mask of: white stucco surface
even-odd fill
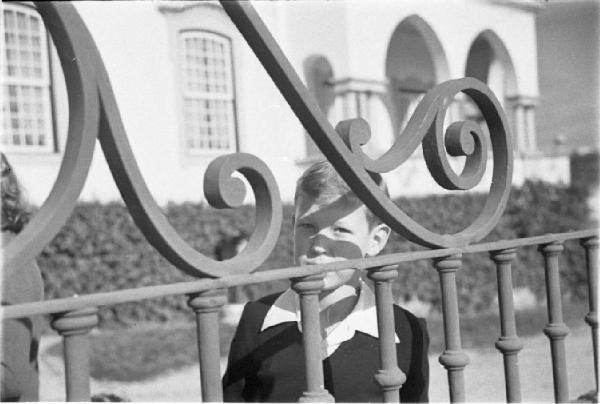
[[[205,167],[219,154],[211,153],[192,155],[186,150],[183,140],[181,77],[177,47],[177,32],[187,29],[204,29],[222,33],[232,39],[238,150],[256,155],[268,165],[274,174],[285,202],[292,199],[295,180],[306,166],[307,155],[305,130],[226,14],[214,3],[205,2],[196,7],[185,3],[174,3],[165,8],[161,2],[79,2],[74,5],[92,34],[109,75],[122,120],[137,164],[149,190],[159,204],[203,200],[202,185]],[[386,59],[392,34],[401,22],[417,16],[441,46],[442,54],[430,55],[433,59],[444,58],[448,76],[436,80],[464,77],[470,47],[477,36],[485,31],[492,31],[508,52],[516,76],[519,95],[534,97],[538,95],[534,12],[485,0],[417,1],[380,0],[375,2],[347,1],[253,2],[258,12],[302,80],[303,64],[309,55],[322,54],[331,62],[335,80],[349,77],[383,83],[386,79]],[[66,94],[56,56],[53,60],[55,116],[59,153],[41,155],[11,151],[8,156],[34,204],[40,205],[49,193],[57,174],[65,146],[68,117]],[[98,146],[80,199],[104,201],[121,199]],[[420,159],[411,159],[404,168],[408,175],[392,178],[394,194],[412,195],[445,192],[435,185]],[[390,132],[384,107],[375,105],[372,113],[373,142],[380,148],[390,147],[392,139],[377,140],[377,132]],[[535,159],[521,165],[515,162],[515,182],[540,171],[526,168],[541,160]],[[557,169],[547,179],[564,181],[569,173]]]

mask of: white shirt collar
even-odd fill
[[[351,339],[357,330],[372,336],[378,338],[377,316],[376,314],[375,297],[371,287],[361,280],[359,297],[355,306],[351,313],[343,320],[335,325],[332,329],[327,331],[327,336],[322,342],[322,351],[323,357],[328,357],[344,342]],[[299,329],[301,332],[300,308],[298,295],[290,288],[289,288],[279,296],[268,311],[265,317],[261,328],[261,332],[272,326],[287,322],[296,322]],[[399,343],[400,341],[397,335],[395,335],[395,342]]]

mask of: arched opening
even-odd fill
[[[334,75],[332,66],[327,57],[319,54],[314,54],[305,59],[303,63],[303,69],[307,87],[309,91],[313,94],[322,112],[327,116],[329,115],[335,100],[335,91],[332,83]],[[320,151],[310,136],[306,133],[306,157],[315,157],[320,155]]]
[[[437,36],[430,26],[420,17],[416,15],[412,15],[400,22],[394,31],[389,42],[386,60],[385,72],[388,83],[388,91],[390,102],[393,107],[392,118],[394,132],[397,136],[403,129],[419,102],[427,91],[438,83],[445,81],[449,78],[448,68],[445,53]]]
[[[492,30],[486,30],[478,35],[473,42],[469,51],[465,71],[465,76],[476,78],[486,83],[496,95],[503,106],[505,105],[508,98],[517,94],[517,90],[515,74],[513,64],[509,54],[501,39]]]
[[[372,137],[362,150],[373,158],[378,157],[390,148],[393,142],[393,133],[390,121],[390,117],[385,84],[379,80],[372,80],[355,77],[343,77],[338,79],[334,77],[333,67],[325,56],[316,54],[306,58],[303,64],[304,75],[308,89],[314,96],[320,108],[334,128],[342,120],[360,117],[365,119],[370,125]],[[306,134],[306,155],[309,160],[319,156],[320,152],[313,140]]]
[[[516,139],[515,148],[521,151],[530,151],[536,148],[534,120],[534,104],[519,96],[514,65],[507,49],[496,33],[488,29],[480,33],[474,40],[470,48],[467,58],[464,76],[476,78],[486,83],[494,93],[503,107]],[[469,120],[482,121],[481,113],[473,103],[467,99],[464,103],[463,112],[464,118]]]

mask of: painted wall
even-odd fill
[[[549,2],[537,15],[537,31],[539,74],[541,96],[537,116],[540,149],[550,152],[560,150],[566,151],[583,146],[598,148],[600,126],[600,2],[591,0]],[[562,140],[563,146],[558,145],[555,140]]]
[[[171,201],[202,201],[203,170],[216,155],[190,156],[182,145],[181,116],[181,101],[175,37],[178,28],[185,25],[221,30],[230,34],[233,41],[239,150],[254,154],[266,162],[275,175],[284,200],[291,200],[296,179],[305,166],[306,147],[304,130],[266,73],[225,14],[212,3],[203,3],[197,7],[189,7],[189,3],[171,3],[165,8],[162,2],[79,2],[74,4],[94,37],[110,76],[114,91],[136,160],[150,190],[161,205]],[[468,2],[460,0],[438,1],[380,0],[375,2],[353,1],[320,2],[312,1],[280,2],[254,2],[256,8],[297,71],[302,75],[302,63],[308,56],[316,53],[325,55],[334,67],[335,78],[352,77],[384,80],[387,47],[394,29],[404,18],[417,14],[429,24],[443,46],[451,78],[463,77],[469,48],[477,35],[484,30],[492,30],[500,37],[510,54],[517,74],[519,93],[534,97],[538,96],[534,13],[482,0]],[[11,159],[34,204],[41,204],[52,186],[60,163],[60,155],[10,154]],[[98,146],[81,199],[106,201],[120,198]],[[411,195],[444,191],[435,185],[422,188],[423,180],[431,181],[422,159],[418,158],[410,163],[419,174],[410,176],[413,185],[394,177],[393,182],[403,186],[391,186],[393,193]],[[67,119],[65,85],[57,78],[55,86],[59,148],[64,148]],[[58,68],[54,76],[61,77]]]

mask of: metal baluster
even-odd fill
[[[52,328],[58,332],[63,338],[65,371],[66,397],[67,401],[90,401],[90,378],[89,355],[89,339],[88,334],[98,323],[98,312],[97,308],[84,308],[54,315],[51,324]]]
[[[458,300],[456,285],[456,273],[461,265],[461,254],[458,254],[434,260],[434,266],[437,270],[440,277],[445,341],[446,349],[439,358],[439,362],[445,367],[448,373],[449,390],[451,402],[464,402],[466,398],[464,383],[464,377],[463,370],[469,362],[468,356],[462,351],[461,342],[459,321]]]
[[[375,375],[375,380],[381,389],[383,396],[383,401],[387,403],[395,403],[400,402],[400,398],[399,391],[406,380],[406,375],[402,372],[398,366],[398,359],[396,353],[394,310],[394,301],[392,295],[392,283],[398,276],[398,272],[395,265],[370,269],[368,277],[374,281],[375,285],[375,301],[377,308],[377,326],[379,334],[379,360],[381,364],[381,368]]]
[[[501,335],[495,345],[496,347],[503,355],[505,378],[506,396],[507,402],[521,402],[520,382],[518,362],[518,354],[525,344],[517,337],[513,297],[513,286],[512,279],[511,262],[516,256],[516,249],[510,247],[510,249],[491,251],[490,255],[492,259],[496,264],[497,274],[497,282],[501,329]]]
[[[305,359],[305,368],[307,385],[307,389],[299,399],[299,402],[334,402],[334,399],[324,387],[324,377],[321,350],[321,338],[319,314],[319,306],[318,295],[324,286],[323,275],[315,275],[292,280],[292,288],[300,295],[300,301],[302,328],[302,334]]]
[[[597,236],[593,237],[587,238],[580,240],[581,245],[585,248],[586,256],[586,264],[588,279],[588,283],[589,313],[585,316],[585,320],[591,328],[594,357],[594,364],[596,387],[596,391],[598,391],[598,320],[598,298],[596,286],[598,283],[598,249],[599,241]]]
[[[406,380],[406,376],[399,368],[397,362],[397,356],[395,340],[395,324],[393,307],[392,284],[393,280],[398,277],[397,265],[374,268],[369,271],[368,277],[374,281],[375,287],[376,307],[378,324],[379,344],[380,360],[381,368],[375,375],[375,380],[382,390],[384,402],[399,402],[399,390]]]
[[[569,397],[566,364],[566,357],[564,339],[570,331],[563,321],[560,285],[559,264],[558,260],[560,254],[563,250],[562,242],[556,242],[540,245],[539,250],[543,254],[545,263],[546,285],[548,319],[548,323],[543,332],[548,336],[551,345],[554,385],[555,402],[567,402]]]
[[[227,300],[224,289],[218,289],[195,294],[189,296],[188,305],[194,310],[196,317],[201,388],[202,394],[202,400],[206,402],[223,402],[223,394],[221,382],[219,326],[219,312]]]

